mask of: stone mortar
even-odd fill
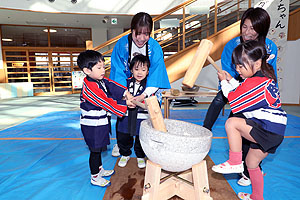
[[[182,121],[169,119],[163,119],[166,126],[167,132],[163,132],[155,130],[152,126],[150,119],[142,121],[140,129],[140,141],[143,149],[148,158],[153,162],[160,165],[162,169],[172,172],[180,172],[189,169],[194,165],[200,163],[208,153],[211,147],[212,135],[211,131],[201,126],[194,124]]]

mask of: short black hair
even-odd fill
[[[258,7],[255,8],[251,7],[252,8],[248,8],[243,14],[241,19],[240,28],[240,32],[242,32],[242,27],[246,19],[249,19],[251,22],[254,29],[258,34],[258,41],[264,44],[265,44],[265,40],[269,30],[271,21],[270,17],[267,11],[262,8]],[[241,41],[244,42],[242,38],[241,36]]]
[[[131,31],[135,30],[136,32],[137,33],[138,33],[140,28],[145,27],[147,27],[149,32],[150,33],[151,33],[153,25],[152,17],[147,13],[143,12],[139,12],[132,18],[131,25]]]
[[[141,54],[139,54],[135,56],[134,57],[130,63],[129,69],[132,70],[136,63],[142,63],[142,64],[147,66],[149,72],[150,65],[150,61],[148,57]]]
[[[104,58],[101,53],[98,52],[93,50],[87,50],[80,53],[77,59],[77,63],[78,67],[82,70],[85,68],[87,68],[91,70],[93,66],[94,66],[100,61],[105,61]]]

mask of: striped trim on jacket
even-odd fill
[[[281,104],[280,95],[276,83],[272,80],[266,77],[262,76],[261,72],[257,73],[257,74],[250,78],[245,79],[237,88],[229,93],[228,96],[229,103],[233,113],[242,113],[246,118],[251,119],[262,125],[262,128],[266,130],[280,135],[284,135],[285,129],[287,122],[287,115],[285,111],[281,109]]]

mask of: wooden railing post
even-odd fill
[[[180,38],[179,36],[178,38],[177,41],[178,39],[177,52],[181,51],[180,50]],[[180,28],[180,26],[177,31],[178,32],[178,36],[180,35],[180,30],[181,32]]]
[[[150,36],[153,38],[154,38],[154,24],[155,22],[153,20],[152,24],[153,22],[152,27],[152,28]]]
[[[86,49],[88,50],[92,50],[93,48],[93,41],[89,40],[87,40],[86,43]]]
[[[217,11],[218,9],[217,0],[215,0],[215,4],[214,8],[215,12],[214,23],[214,33],[218,32],[217,31],[217,13],[218,15]]]
[[[182,35],[183,33],[182,41],[183,45],[183,49],[185,49],[185,25],[186,21],[185,16],[185,6],[183,6],[183,24],[182,22],[183,26],[183,31]]]
[[[210,13],[208,13],[207,16],[207,20],[206,33],[207,33],[206,36],[207,38],[209,35],[209,21]]]
[[[238,3],[237,6],[237,22],[239,20],[239,16],[240,4],[240,0],[238,0],[237,3]]]

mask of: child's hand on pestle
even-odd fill
[[[136,96],[132,99],[139,102],[143,102],[145,98],[145,95],[143,94]]]
[[[126,100],[126,103],[129,108],[134,108],[137,106],[131,101],[132,99],[129,100]]]
[[[126,92],[123,98],[125,98],[127,106],[130,108],[134,108],[137,106],[132,102],[133,98],[134,98],[128,90],[126,90]]]
[[[219,71],[217,72],[219,80],[222,81],[222,80],[226,80],[227,75],[226,77],[226,71],[222,70],[223,71]]]
[[[225,72],[226,76],[226,80],[229,81],[233,78],[226,70]]]
[[[126,100],[133,99],[133,97],[129,91],[127,90],[125,94],[125,98]]]

